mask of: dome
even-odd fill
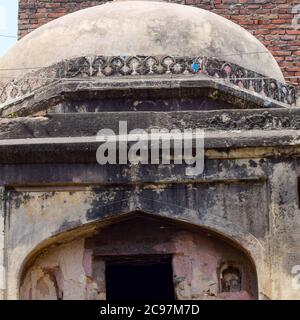
[[[194,7],[162,2],[144,1],[116,1],[78,11],[55,20],[37,29],[20,40],[0,61],[0,69],[15,69],[9,71],[9,78],[25,73],[23,69],[40,68],[45,67],[66,59],[93,55],[116,56],[154,55],[191,56],[210,56],[233,63],[275,79],[284,82],[282,73],[275,59],[265,46],[246,30],[234,23],[214,13]]]

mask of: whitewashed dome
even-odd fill
[[[21,69],[23,70],[8,71],[10,76],[14,77],[26,73],[26,69],[45,67],[66,59],[92,55],[116,56],[153,55],[194,56],[209,56],[230,62],[278,80],[284,82],[284,77],[275,59],[265,46],[246,30],[234,23],[214,13],[194,7],[163,2],[143,1],[116,1],[78,11],[55,20],[37,29],[19,41],[0,61],[0,69]]]

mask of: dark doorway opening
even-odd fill
[[[118,260],[113,259],[106,261],[106,290],[107,300],[174,300],[175,295],[174,292],[173,277],[172,262],[171,257],[126,257],[120,258],[119,256]]]

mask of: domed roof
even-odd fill
[[[78,11],[55,20],[37,29],[19,41],[0,61],[0,68],[11,69],[23,69],[14,72],[13,77],[25,73],[24,69],[45,67],[66,59],[92,55],[117,56],[152,55],[195,56],[209,56],[234,63],[280,81],[284,81],[281,71],[273,56],[257,39],[244,29],[232,22],[211,12],[194,7],[162,2],[144,1],[116,1]]]

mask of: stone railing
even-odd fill
[[[239,88],[254,92],[262,97],[266,97],[281,103],[292,105],[296,105],[296,91],[294,87],[280,82],[275,79],[269,78],[263,75],[228,62],[209,57],[183,57],[161,56],[98,56],[94,57],[82,57],[60,62],[51,66],[28,72],[22,77],[1,85],[0,81],[0,108],[6,105],[25,98],[26,96],[34,94],[36,90],[55,82],[69,79],[84,80],[123,77],[129,78],[133,77],[135,80],[144,79],[148,77],[160,77],[167,78],[178,77],[209,78],[225,83],[231,83]]]

